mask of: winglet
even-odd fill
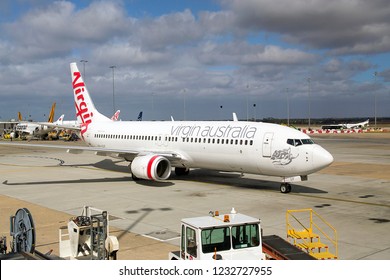
[[[236,121],[234,122],[238,121],[238,120],[237,116],[235,112],[233,112],[233,121]]]

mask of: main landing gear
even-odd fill
[[[280,192],[283,193],[287,193],[291,192],[291,185],[288,183],[281,183],[280,188]]]
[[[178,176],[188,175],[189,173],[189,169],[187,168],[175,167],[175,174]]]

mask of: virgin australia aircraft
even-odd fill
[[[133,180],[143,179],[148,180],[163,181],[169,178],[173,166],[177,175],[188,174],[190,168],[199,168],[282,177],[280,190],[283,194],[291,191],[291,182],[306,180],[308,175],[329,166],[333,161],[332,155],[320,146],[314,143],[309,136],[295,129],[275,124],[238,121],[165,121],[141,122],[125,121],[115,122],[100,113],[95,107],[76,63],[71,63],[70,67],[77,120],[80,124],[80,135],[89,147],[67,147],[69,153],[79,153],[85,150],[94,151],[98,155],[112,156],[122,158],[129,162]],[[58,148],[64,146],[54,146]]]

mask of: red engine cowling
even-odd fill
[[[134,176],[141,179],[145,179],[149,180],[160,181],[168,179],[171,173],[171,165],[169,161],[164,157],[157,155],[151,155],[139,156],[134,159],[131,164],[131,171]]]

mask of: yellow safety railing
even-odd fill
[[[300,209],[298,210],[287,210],[286,215],[286,224],[287,238],[289,242],[291,237],[293,240],[293,244],[298,247],[306,251],[318,259],[338,259],[338,241],[337,232],[335,228],[322,217],[312,209]]]

